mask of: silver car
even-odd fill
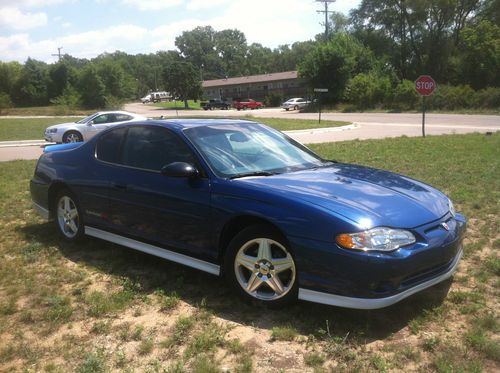
[[[291,109],[296,110],[301,109],[305,107],[311,103],[311,101],[309,101],[303,98],[292,98],[282,104],[281,107],[287,111]]]
[[[63,123],[51,126],[46,129],[44,135],[46,141],[60,143],[68,143],[85,141],[89,139],[99,132],[112,126],[128,122],[146,120],[146,117],[125,111],[104,111],[95,113],[76,122]]]

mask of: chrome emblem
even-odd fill
[[[441,225],[444,229],[448,231],[450,230],[449,226],[446,222],[442,222]]]

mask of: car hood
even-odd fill
[[[68,123],[63,123],[50,126],[46,128],[46,130],[55,128],[59,129],[60,128],[64,128],[77,125],[77,123],[75,122],[66,122]]]
[[[403,176],[386,171],[356,165],[342,164],[335,164],[334,166],[281,174],[268,177],[257,177],[237,179],[241,182],[264,188],[281,194],[285,193],[291,198],[302,200],[348,218],[363,229],[378,226],[386,226],[404,228],[412,228],[440,218],[449,212],[448,198],[441,192],[425,184]]]

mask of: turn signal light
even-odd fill
[[[348,234],[340,234],[336,236],[336,242],[342,247],[351,249],[356,247],[355,243],[353,242],[353,238]]]

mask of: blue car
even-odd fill
[[[453,276],[462,255],[462,242],[466,227],[466,219],[456,212],[450,199],[439,191],[421,182],[383,170],[326,160],[280,132],[254,122],[239,120],[180,120],[138,122],[116,126],[97,135],[88,142],[47,147],[38,162],[31,184],[31,194],[35,209],[49,220],[53,220],[62,238],[73,241],[89,235],[227,278],[236,292],[247,299],[278,307],[298,299],[349,308],[370,309],[386,307]]]

